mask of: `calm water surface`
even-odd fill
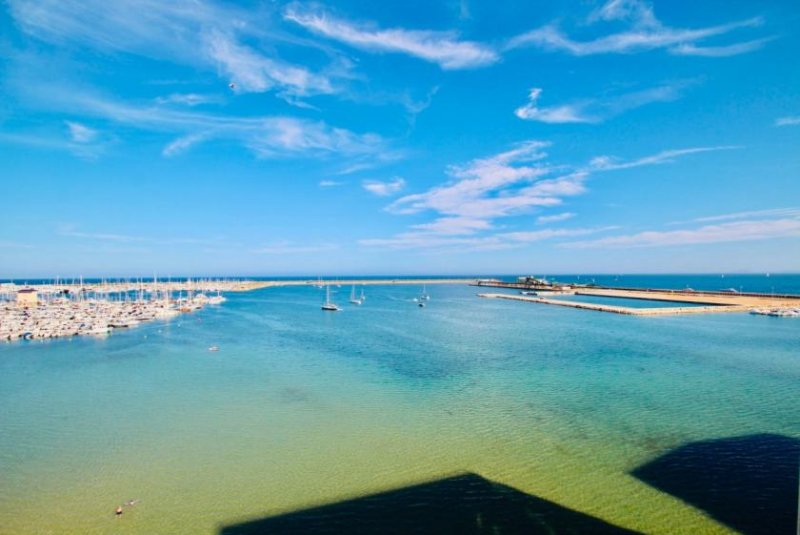
[[[291,515],[318,506],[358,503],[363,496],[434,482],[454,482],[447,492],[476,492],[484,483],[572,510],[600,522],[648,533],[724,533],[742,528],[741,508],[704,499],[696,479],[684,471],[703,471],[691,463],[725,460],[728,449],[742,469],[722,472],[749,475],[745,461],[765,453],[768,464],[755,462],[755,478],[717,482],[716,496],[730,488],[787,518],[782,474],[797,468],[792,458],[800,437],[800,319],[716,313],[687,317],[635,317],[474,297],[477,289],[463,286],[428,286],[432,299],[424,309],[413,303],[419,287],[369,286],[363,307],[348,306],[349,286],[334,296],[346,310],[333,314],[320,311],[321,291],[313,288],[276,288],[230,295],[228,303],[165,323],[154,323],[102,339],[2,344],[0,354],[0,533],[233,533],[244,521],[297,519],[294,531],[326,525],[331,518],[302,519]],[[113,508],[129,499],[141,500],[116,519]]]

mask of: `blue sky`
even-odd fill
[[[479,2],[475,0],[311,3],[124,0],[6,0],[0,4],[0,277],[224,274],[259,275],[474,273],[800,272],[800,68],[800,4],[793,1],[762,3],[739,1]]]

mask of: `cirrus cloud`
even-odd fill
[[[410,30],[398,28],[380,29],[371,25],[354,23],[333,16],[325,12],[295,4],[285,10],[284,18],[322,36],[345,43],[356,48],[370,51],[403,53],[437,64],[443,69],[451,70],[481,67],[497,62],[499,58],[498,54],[488,46],[477,42],[461,40],[455,32],[420,30]]]
[[[362,183],[362,187],[367,191],[378,196],[388,196],[393,195],[401,191],[405,187],[406,183],[404,179],[400,177],[397,177],[390,181],[385,181],[367,180]]]
[[[650,3],[643,0],[610,0],[590,15],[587,22],[591,25],[601,22],[620,22],[628,24],[628,30],[586,40],[573,39],[553,24],[538,28],[515,37],[508,42],[506,49],[534,46],[547,50],[561,51],[577,56],[616,53],[633,53],[665,48],[671,53],[681,55],[729,56],[753,51],[764,45],[770,38],[754,40],[712,48],[697,47],[695,43],[712,37],[724,35],[738,29],[757,27],[763,24],[763,19],[759,17],[709,27],[690,29],[669,27],[658,20]]]

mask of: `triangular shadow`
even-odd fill
[[[620,535],[636,533],[554,503],[490,481],[472,473],[460,475],[340,502],[223,527],[220,535],[293,534],[336,534],[343,533],[361,535],[425,534],[458,534],[462,535],[495,534],[610,534]]]

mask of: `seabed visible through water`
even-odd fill
[[[307,287],[271,288],[230,295],[226,305],[97,339],[0,344],[0,533],[199,533],[406,532],[441,533],[451,526],[464,533],[534,533],[546,527],[557,532],[731,533],[792,533],[795,525],[800,427],[800,329],[797,321],[737,314],[657,317],[624,316],[476,298],[474,288],[459,285],[430,287],[431,300],[424,309],[414,305],[418,287],[370,286],[363,306],[347,306],[348,287],[333,296],[346,310],[329,315],[320,311],[321,290]],[[114,508],[130,499],[140,500],[115,519]]]

